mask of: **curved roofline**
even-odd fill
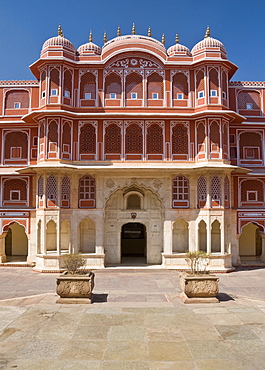
[[[165,54],[165,58],[162,58],[161,56],[154,52],[149,50],[137,47],[129,47],[124,49],[115,51],[111,53],[111,54],[104,58],[102,58],[102,62],[105,63],[109,61],[112,58],[120,54],[122,54],[133,51],[143,52],[145,54],[150,54],[154,56],[162,62],[164,66],[166,59],[167,61],[167,54]]]
[[[165,48],[165,47],[162,42],[161,42],[154,38],[148,36],[140,35],[135,35],[130,34],[126,35],[118,36],[108,41],[102,46],[102,50],[107,46],[108,46],[112,43],[116,41],[118,41],[126,39],[142,39],[150,41],[155,43],[160,46],[160,47]]]

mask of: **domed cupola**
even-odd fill
[[[185,46],[180,44],[179,41],[178,34],[176,34],[176,40],[175,38],[176,44],[167,49],[167,53],[169,57],[186,56],[191,56],[191,53],[189,49]]]
[[[41,58],[44,58],[48,56],[52,56],[50,54],[51,51],[53,56],[63,56],[71,58],[72,60],[75,55],[76,51],[76,50],[74,46],[69,40],[64,37],[61,26],[59,24],[58,29],[58,36],[50,38],[44,42],[41,52]]]
[[[211,37],[210,36],[210,29],[208,26],[206,32],[204,39],[195,45],[191,51],[191,52],[194,57],[201,54],[202,53],[208,52],[213,53],[218,53],[222,59],[227,59],[227,55],[226,50],[223,44],[218,40]]]
[[[101,48],[92,42],[93,40],[92,32],[90,30],[89,41],[89,42],[80,46],[77,50],[78,54],[81,56],[90,55],[92,54],[96,55],[100,55],[101,53]]]

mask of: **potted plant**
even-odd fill
[[[192,252],[187,252],[185,259],[191,269],[180,275],[180,284],[182,291],[180,297],[184,303],[218,303],[219,301],[216,297],[219,291],[218,283],[219,279],[216,275],[210,274],[207,268],[209,264],[210,259],[210,255],[202,251],[196,251]]]
[[[67,254],[63,256],[63,259],[66,269],[57,279],[57,288],[56,292],[60,297],[55,303],[92,303],[92,293],[94,286],[94,273],[85,269],[86,261],[80,253],[73,253],[71,254]]]

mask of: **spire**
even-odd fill
[[[210,27],[208,26],[206,30],[206,32],[204,38],[206,38],[210,37]]]
[[[93,42],[93,38],[92,31],[90,31],[89,38],[89,42]]]
[[[107,34],[108,33],[104,32],[103,41],[105,44],[108,40],[107,39]]]
[[[163,32],[162,36],[162,40],[161,41],[164,46],[165,43],[165,36]]]
[[[135,25],[133,22],[132,29],[132,34],[135,35],[136,34],[136,30]]]
[[[121,30],[119,25],[117,31],[117,36],[121,36]]]
[[[176,44],[180,43],[179,42],[179,38],[177,33],[175,39]]]
[[[62,29],[60,23],[58,26],[58,36],[64,37]]]
[[[148,32],[148,37],[151,37],[152,36],[151,27],[149,25]]]

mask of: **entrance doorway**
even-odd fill
[[[243,227],[241,237],[240,235],[239,244],[239,249],[241,261],[245,264],[249,262],[253,263],[253,261],[260,261],[260,256],[262,253],[262,239],[261,235],[262,227],[259,225],[253,222],[251,222]]]
[[[26,235],[24,226],[18,224],[18,223],[15,222],[8,227],[5,239],[5,252],[7,259],[7,261],[26,261],[27,256],[28,252],[28,240],[27,235]]]
[[[121,254],[122,262],[127,261],[130,259],[137,259],[138,262],[146,263],[146,227],[142,223],[127,223],[122,226],[121,237]]]

